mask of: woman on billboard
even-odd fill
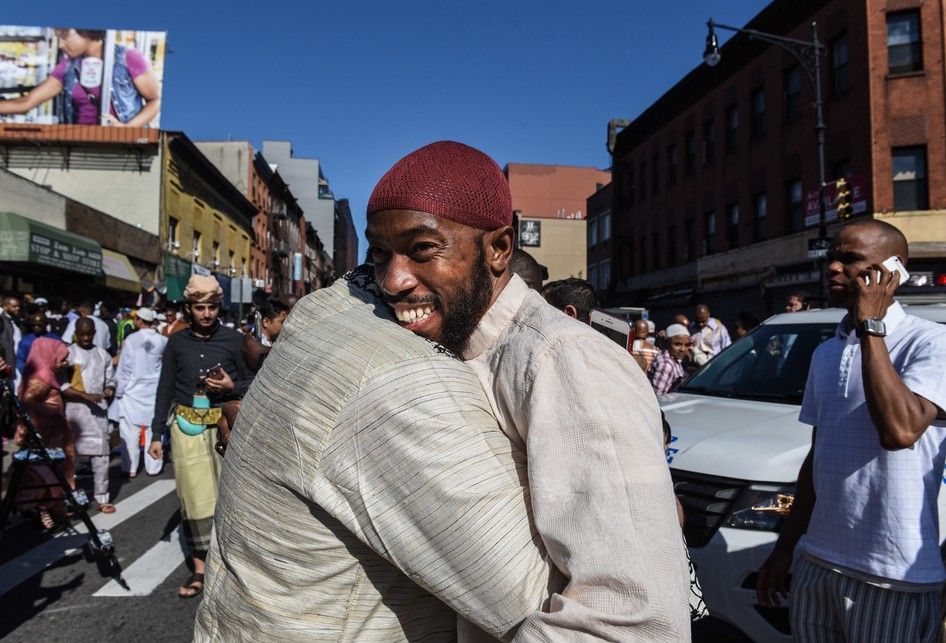
[[[67,124],[94,125],[103,124],[134,127],[147,127],[158,115],[160,108],[160,84],[150,68],[147,58],[135,49],[119,44],[115,44],[109,89],[110,107],[107,114],[101,115],[103,81],[105,77],[103,57],[107,31],[63,28],[55,30],[60,50],[66,54],[46,79],[24,96],[15,99],[0,101],[0,115],[25,113],[44,102],[59,97],[61,101],[60,122]]]

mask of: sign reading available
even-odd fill
[[[92,275],[101,274],[102,256],[100,252],[78,246],[66,240],[56,239],[31,230],[30,235],[30,261],[40,264]]]
[[[866,182],[860,174],[852,174],[847,180],[853,214],[859,214],[865,212],[867,208],[866,195],[867,197]],[[820,224],[820,216],[819,189],[808,191],[805,197],[805,227],[814,226]],[[837,210],[835,205],[837,198],[837,191],[835,182],[829,182],[825,188],[825,199],[826,203],[825,222],[831,222],[837,220]]]

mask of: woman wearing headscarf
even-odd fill
[[[74,489],[76,456],[74,439],[66,421],[61,389],[61,373],[67,366],[68,347],[60,340],[47,337],[39,337],[34,341],[25,365],[19,395],[20,400],[47,448],[59,448],[63,450],[65,457],[60,466],[63,473],[70,486]],[[46,529],[53,528],[57,520],[62,521],[66,518],[60,490],[48,487],[56,484],[56,478],[46,465],[37,464],[30,467],[24,479],[24,487],[40,486],[46,488],[30,489],[20,493],[20,502],[35,502],[41,522]],[[26,428],[21,426],[17,428],[16,443],[22,446],[26,441]]]

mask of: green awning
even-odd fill
[[[123,254],[103,248],[102,266],[107,287],[137,293],[142,289],[139,277],[127,257]]]
[[[164,280],[166,285],[166,298],[170,301],[179,301],[183,300],[183,292],[191,275],[192,267],[191,263],[169,253],[165,253],[163,263]]]
[[[102,275],[102,250],[98,243],[89,239],[13,213],[0,212],[0,261],[33,263],[89,275]]]

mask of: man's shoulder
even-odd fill
[[[540,295],[530,292],[520,312],[513,321],[519,332],[508,333],[506,341],[531,344],[531,353],[559,352],[566,347],[579,347],[584,352],[628,353],[616,343],[594,329],[590,325],[573,318],[547,303]]]
[[[340,280],[328,288],[321,289],[303,298],[297,303],[285,324],[278,346],[289,344],[318,352],[323,355],[341,355],[354,356],[377,365],[398,363],[418,358],[436,360],[458,360],[448,350],[401,327],[378,294],[365,284],[362,278]]]
[[[946,324],[939,323],[910,314],[906,313],[903,324],[904,330],[915,339],[931,342],[937,345],[941,345],[946,349]]]

